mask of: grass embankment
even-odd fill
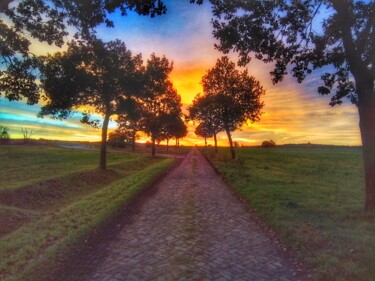
[[[54,147],[40,146],[0,146],[0,189],[13,189],[37,182],[41,180],[51,179],[73,173],[95,169],[98,165],[99,153],[95,150],[69,149],[63,149]],[[107,163],[112,164],[126,160],[130,161],[138,156],[129,154],[125,157],[120,153],[110,153]]]
[[[2,161],[1,168],[17,174],[15,167],[18,161],[36,165],[47,163],[56,157],[61,156],[59,163],[55,166],[50,162],[49,167],[44,173],[36,172],[34,177],[28,174],[27,179],[29,183],[26,189],[22,186],[17,187],[8,179],[13,188],[0,191],[0,196],[5,193],[9,200],[0,206],[0,217],[9,216],[14,219],[21,216],[21,223],[0,237],[0,280],[43,280],[47,274],[59,266],[59,262],[69,251],[72,246],[84,243],[84,239],[93,230],[98,228],[128,202],[172,163],[173,159],[167,159],[131,153],[109,153],[109,171],[85,170],[79,164],[86,165],[87,169],[97,165],[97,151],[70,150],[54,148],[12,147],[7,147],[0,147],[1,155],[13,155],[7,159],[9,166]],[[71,165],[75,165],[76,169],[69,167],[71,173],[59,171]],[[23,208],[16,202],[25,202],[27,208]],[[9,196],[13,191],[17,196]],[[17,198],[15,205],[12,200]],[[58,177],[51,180],[54,175]],[[33,167],[31,169],[39,170]]]
[[[237,150],[238,159],[233,161],[229,159],[229,151],[222,149],[216,157],[212,151],[204,151],[207,156],[227,181],[242,197],[246,199],[253,210],[278,234],[284,245],[295,253],[297,257],[311,268],[314,280],[373,280],[375,273],[375,212],[364,212],[364,185],[361,148],[324,147],[308,148],[293,148],[279,147],[270,149],[254,148],[242,148]]]

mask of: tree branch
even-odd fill
[[[332,3],[335,10],[336,10],[341,30],[341,35],[343,43],[348,61],[351,67],[351,71],[356,78],[364,74],[360,71],[363,70],[362,61],[360,56],[355,47],[354,41],[351,30],[349,7],[348,1],[338,0],[333,0]]]
[[[370,15],[367,23],[366,26],[361,33],[358,38],[358,50],[361,54],[364,50],[366,45],[367,42],[368,44],[368,37],[372,28],[373,29],[372,33],[374,33],[375,23],[375,1],[372,6],[372,12]]]

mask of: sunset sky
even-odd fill
[[[274,140],[277,144],[296,143],[310,143],[348,145],[360,145],[357,108],[349,103],[331,108],[328,103],[330,98],[317,95],[317,87],[321,84],[319,72],[308,77],[302,84],[298,84],[292,76],[286,76],[283,82],[276,85],[272,84],[269,73],[272,69],[272,65],[266,65],[254,59],[247,67],[251,75],[258,79],[266,90],[266,94],[263,98],[265,105],[260,122],[243,126],[242,130],[233,134],[233,139],[244,145],[258,145],[264,140]],[[206,70],[214,66],[216,61],[222,54],[214,49],[215,40],[212,35],[211,18],[211,11],[208,1],[202,6],[189,4],[188,0],[175,1],[169,0],[165,2],[168,8],[167,14],[159,17],[142,17],[132,13],[125,17],[115,14],[111,17],[115,22],[115,28],[109,29],[102,26],[98,27],[98,36],[105,41],[121,39],[133,53],[142,53],[145,61],[153,52],[160,56],[165,55],[168,59],[174,62],[174,69],[171,78],[182,99],[185,107],[189,105],[196,94],[202,91],[200,81]],[[92,141],[98,141],[100,137],[100,130],[92,128],[79,122],[79,113],[64,121],[54,120],[46,117],[42,119],[35,117],[41,107],[39,105],[29,106],[22,102],[8,102],[2,97],[0,101],[0,124],[8,127],[12,138],[21,137],[21,127],[34,129],[34,138]],[[203,144],[203,140],[196,137],[194,133],[194,126],[190,123],[188,136],[181,143],[188,145]],[[57,48],[39,43],[34,43],[32,51],[39,54],[47,52],[55,52]],[[227,145],[227,140],[225,134],[219,134],[219,141],[221,145]],[[111,129],[115,128],[117,123],[111,122]],[[236,61],[236,55],[231,55],[232,60]]]

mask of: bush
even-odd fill
[[[262,147],[266,148],[275,147],[276,145],[276,144],[273,140],[267,141],[268,140],[264,141],[263,141],[261,145]]]

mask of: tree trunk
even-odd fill
[[[166,139],[167,143],[167,151],[169,151],[169,138]]]
[[[109,113],[106,113],[103,123],[102,132],[101,142],[100,153],[99,169],[106,169],[106,162],[107,142],[107,134],[110,115]]]
[[[156,141],[154,137],[152,137],[152,156],[155,156],[155,149],[156,151],[155,147],[155,143]]]
[[[230,131],[229,129],[226,129],[226,131],[229,142],[231,154],[232,159],[236,159],[235,151],[233,145],[233,143]]]
[[[375,210],[375,92],[369,89],[370,94],[366,94],[365,98],[361,97],[358,106],[360,121],[359,123],[361,135],[363,150],[364,167],[365,179],[366,190],[365,197],[365,210]]]
[[[135,151],[135,146],[136,132],[137,131],[133,130],[132,137],[132,151]]]
[[[215,132],[214,134],[214,138],[215,152],[217,153],[218,152],[217,141],[217,136]]]
[[[204,138],[205,142],[205,148],[207,148],[207,138],[206,137]]]

